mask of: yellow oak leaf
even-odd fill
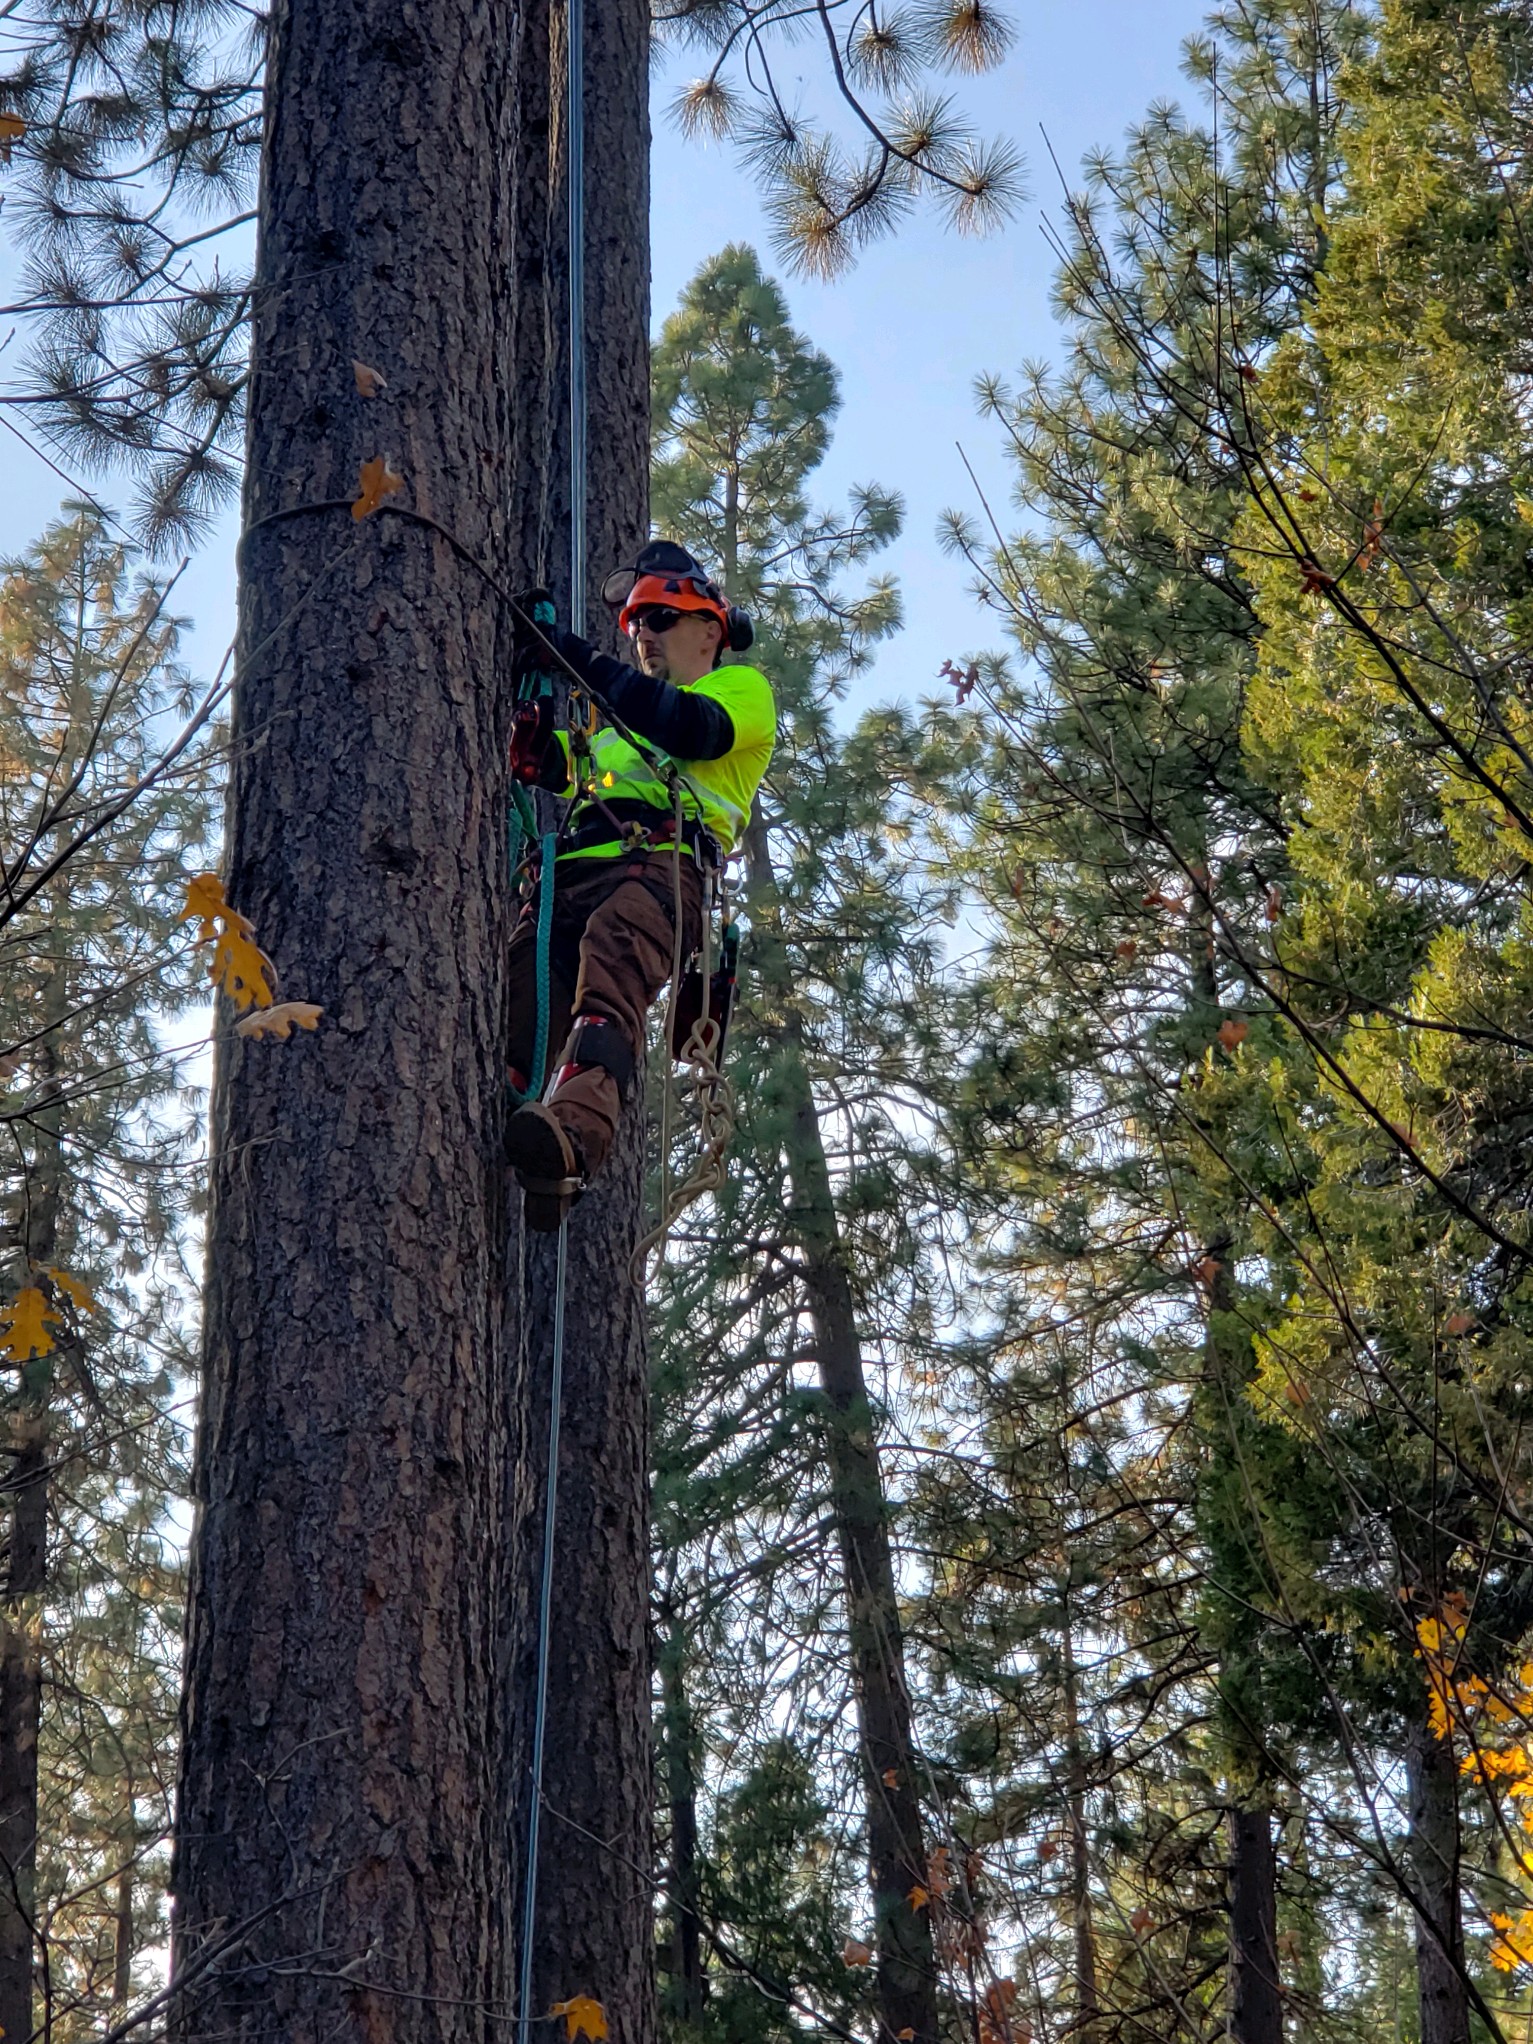
[[[26,1286],[10,1304],[0,1309],[0,1356],[9,1362],[18,1364],[53,1351],[58,1346],[49,1327],[49,1321],[57,1324],[58,1315],[41,1289],[36,1286]]]
[[[209,975],[217,989],[228,994],[241,1012],[254,1005],[265,1010],[272,1007],[275,996],[268,976],[274,972],[272,964],[254,941],[254,927],[250,920],[226,902],[219,876],[203,872],[188,882],[186,900],[178,921],[197,920],[197,944],[212,944]]]
[[[58,1268],[50,1268],[47,1274],[53,1283],[78,1312],[99,1313],[102,1309],[84,1282],[66,1271]]]
[[[323,1009],[319,1005],[290,1001],[257,1011],[235,1024],[235,1034],[261,1039],[269,1033],[286,1041],[290,1037],[294,1024],[303,1030],[316,1031]]]
[[[931,1898],[928,1889],[918,1883],[911,1888],[907,1898],[913,1910],[918,1912],[929,1904]]]
[[[225,901],[221,880],[217,874],[205,871],[188,880],[184,906],[178,917],[178,922],[196,919],[199,924],[196,942],[211,942],[216,934],[216,918],[229,918],[235,913]]]
[[[844,1943],[841,1955],[843,1964],[849,1968],[864,1968],[870,1965],[873,1957],[871,1948],[858,1940],[848,1937]]]
[[[27,124],[23,118],[11,112],[0,112],[0,161],[8,164],[11,160],[12,145],[27,133]]]
[[[580,1995],[552,2005],[549,2015],[565,2017],[567,2044],[575,2044],[575,2040],[583,2034],[592,2044],[602,2044],[609,2034],[604,2009],[599,2002],[588,1996]]]
[[[386,499],[403,489],[403,478],[392,470],[388,456],[377,456],[361,464],[359,480],[359,495],[351,507],[354,520],[360,521],[377,510]]]
[[[270,961],[244,932],[238,928],[221,932],[215,942],[209,974],[216,987],[230,996],[241,1012],[252,1005],[267,1009],[274,1003],[274,992],[266,974],[272,970]]]
[[[358,394],[365,399],[372,399],[383,389],[387,388],[387,381],[381,372],[354,358],[351,365]]]

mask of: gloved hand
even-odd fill
[[[536,587],[520,593],[514,598],[515,610],[513,617],[513,677],[519,685],[529,674],[545,671],[551,665],[550,658],[543,645],[525,620],[537,625],[547,640],[558,650],[562,636],[557,627],[551,594],[546,588]]]

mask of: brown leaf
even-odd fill
[[[1249,1024],[1243,1019],[1227,1018],[1220,1026],[1217,1032],[1218,1041],[1226,1051],[1231,1053],[1249,1036]]]
[[[1281,889],[1275,884],[1268,886],[1264,910],[1265,919],[1269,925],[1274,924],[1280,919],[1283,911],[1283,900]]]
[[[1304,486],[1298,493],[1300,500],[1307,503],[1319,502],[1319,492]]]
[[[1304,595],[1314,594],[1334,586],[1335,578],[1324,570],[1316,563],[1306,557],[1299,562],[1302,579],[1300,593]]]
[[[324,1011],[320,1006],[298,1001],[289,1001],[259,1010],[235,1024],[235,1033],[246,1037],[261,1038],[269,1034],[285,1041],[289,1039],[294,1025],[311,1032],[317,1030],[318,1021]]]
[[[1223,1267],[1221,1261],[1205,1254],[1192,1268],[1193,1274],[1206,1286],[1211,1287]]]
[[[27,124],[23,118],[11,112],[0,112],[0,163],[10,164],[12,145],[27,133]]]
[[[1479,1324],[1476,1315],[1466,1312],[1459,1312],[1450,1317],[1445,1324],[1445,1332],[1451,1336],[1461,1336],[1470,1332]]]
[[[357,359],[353,358],[351,365],[358,394],[365,399],[374,399],[380,391],[387,388],[387,381],[382,373]]]
[[[899,1777],[897,1769],[891,1767],[883,1771],[881,1778],[883,1783],[887,1788],[894,1789],[899,1785]]]
[[[931,1899],[929,1891],[918,1882],[910,1890],[907,1898],[913,1911],[918,1912],[927,1907]]]
[[[1380,499],[1376,497],[1373,504],[1372,514],[1363,527],[1363,542],[1358,555],[1359,564],[1366,569],[1372,566],[1380,555],[1384,525],[1384,508]]]
[[[841,1955],[843,1964],[850,1968],[864,1968],[870,1965],[873,1955],[870,1947],[848,1936],[843,1946]]]
[[[1114,954],[1116,958],[1125,963],[1132,961],[1137,954],[1138,944],[1134,939],[1127,938],[1120,941],[1115,947]]]
[[[1129,1920],[1131,1929],[1137,1934],[1145,1931],[1153,1927],[1154,1919],[1148,1907],[1142,1904],[1132,1913]]]
[[[376,456],[361,465],[359,480],[359,495],[352,505],[352,517],[359,522],[376,511],[386,499],[402,490],[404,480],[391,468],[389,456]]]
[[[1039,1858],[1045,1862],[1051,1861],[1058,1853],[1060,1848],[1057,1842],[1053,1840],[1044,1840],[1039,1847]]]

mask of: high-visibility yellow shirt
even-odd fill
[[[735,664],[715,669],[683,687],[716,700],[730,717],[736,741],[721,758],[703,761],[674,760],[684,777],[682,792],[683,814],[702,823],[718,840],[726,856],[738,845],[775,745],[776,705],[767,677],[751,665]],[[665,783],[638,752],[614,730],[604,726],[591,741],[596,790],[604,801],[642,801],[657,810],[657,824],[672,815],[672,799]],[[592,803],[576,799],[568,824],[572,832],[602,823],[601,812]],[[560,853],[561,860],[611,857],[621,848],[614,842]],[[647,748],[662,762],[671,757],[657,746]]]

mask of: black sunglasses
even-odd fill
[[[635,612],[631,629],[635,631],[642,625],[657,634],[665,634],[684,618],[704,616],[708,613],[692,610],[685,610],[670,606],[650,605],[642,608]]]

